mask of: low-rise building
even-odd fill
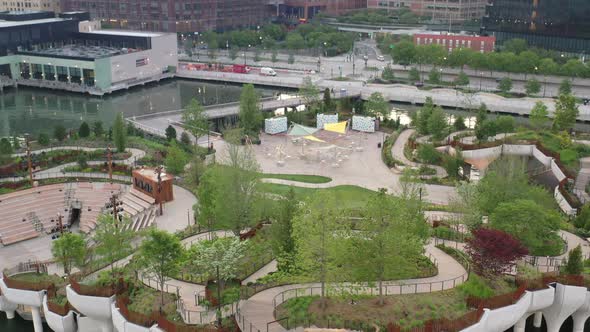
[[[140,84],[173,76],[177,66],[177,43],[175,34],[108,30],[97,30],[97,24],[87,21],[88,13],[63,13],[57,18],[32,19],[21,21],[0,21],[0,75],[5,79],[13,80],[14,84],[82,92],[100,95]]]
[[[439,21],[448,22],[449,20],[453,22],[458,22],[474,20],[479,20],[484,16],[487,3],[487,0],[389,0],[385,1],[381,0],[368,0],[367,3],[368,8],[373,9],[396,10],[403,8],[409,9],[417,15],[430,18],[434,21]]]
[[[413,35],[414,45],[424,45],[435,44],[443,46],[450,52],[454,49],[459,48],[469,48],[477,52],[485,53],[494,51],[495,47],[496,38],[492,36],[478,36],[454,34],[442,33],[422,33]]]

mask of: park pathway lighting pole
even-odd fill
[[[107,148],[108,167],[109,177],[110,182],[112,185],[113,180],[112,179],[112,150],[110,146],[110,144]]]
[[[26,144],[26,149],[28,166],[29,178],[30,184],[32,188],[34,183],[33,179],[31,153],[30,142],[28,138],[27,137]]]
[[[163,207],[161,194],[162,190],[161,180],[161,175],[163,171],[163,166],[158,166],[155,171],[157,175],[158,190],[158,194],[159,208],[160,215],[163,215]]]

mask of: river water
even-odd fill
[[[241,90],[239,85],[212,84],[194,81],[180,80],[170,80],[157,84],[152,84],[101,97],[31,88],[6,89],[0,96],[0,137],[25,134],[26,133],[36,135],[42,131],[51,134],[53,129],[56,125],[61,124],[67,128],[77,128],[82,121],[90,122],[103,121],[105,129],[109,127],[113,121],[117,112],[123,112],[126,117],[136,115],[181,109],[189,103],[192,98],[197,98],[203,105],[208,105],[238,101]],[[268,97],[280,91],[266,88],[257,88],[262,97]]]
[[[210,105],[238,101],[241,90],[240,85],[224,84],[214,84],[185,80],[173,79],[132,89],[101,97],[49,90],[30,88],[6,89],[0,96],[0,137],[28,134],[36,136],[42,131],[51,135],[54,127],[59,124],[67,128],[78,128],[82,120],[87,122],[102,121],[105,128],[110,127],[117,112],[123,112],[126,117],[130,116],[181,109],[189,103],[192,98],[197,98],[203,105]],[[409,123],[408,113],[415,111],[418,107],[407,104],[392,103],[392,118],[400,116],[403,124]],[[461,115],[466,119],[465,123],[470,128],[475,125],[475,113],[461,110],[445,109],[449,116],[449,121],[453,120],[454,116]],[[285,91],[280,89],[257,88],[262,97],[269,97]],[[580,123],[575,130],[590,132],[590,125]],[[524,124],[529,123],[526,117],[516,117],[517,123]]]

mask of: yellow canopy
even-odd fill
[[[346,132],[347,125],[347,121],[343,121],[343,122],[334,123],[324,124],[324,130],[341,134],[345,134]]]
[[[307,136],[304,136],[303,138],[311,141],[320,142],[326,142],[322,140],[315,137],[311,135]]]

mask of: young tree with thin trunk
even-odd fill
[[[84,262],[87,250],[86,243],[80,234],[66,233],[61,235],[59,239],[55,240],[52,244],[51,252],[56,261],[63,266],[65,274],[69,276],[74,266],[81,266]]]
[[[531,123],[536,129],[540,129],[547,124],[549,120],[548,116],[549,114],[547,106],[541,101],[537,101],[530,114],[529,119]]]
[[[220,294],[223,292],[226,282],[237,277],[237,274],[240,268],[240,261],[244,256],[248,249],[249,241],[242,241],[236,236],[231,238],[217,238],[210,241],[199,241],[190,248],[188,254],[188,259],[195,270],[205,274],[210,278],[216,279]],[[222,298],[218,298],[219,303],[222,304]]]
[[[257,136],[262,124],[262,120],[263,118],[261,109],[259,96],[252,84],[244,84],[240,98],[239,115],[240,125],[244,130],[245,134]]]
[[[240,145],[241,136],[239,130],[233,130],[224,132],[227,143],[227,152],[221,161],[225,165],[211,167],[204,173],[200,180],[199,191],[201,199],[200,203],[199,222],[205,226],[214,226],[219,229],[231,229],[237,237],[244,228],[256,226],[257,207],[261,198],[260,191],[259,166],[250,148]]]
[[[582,251],[580,244],[575,248],[569,252],[567,261],[564,268],[564,272],[570,275],[580,275],[584,270],[584,265]]]
[[[568,131],[572,129],[576,122],[579,112],[577,104],[576,99],[573,95],[560,95],[555,105],[554,119],[553,124],[553,128],[560,131]]]
[[[133,237],[133,233],[130,228],[131,220],[127,217],[122,217],[120,221],[113,216],[108,214],[100,214],[97,219],[97,224],[92,238],[95,243],[95,253],[99,256],[106,259],[111,267],[111,272],[114,273],[114,263],[119,259],[123,258],[126,254],[130,253],[132,248],[131,241]],[[110,210],[112,213],[112,206]]]
[[[115,119],[112,130],[113,132],[113,140],[116,147],[119,152],[124,152],[126,147],[127,139],[127,129],[125,125],[125,121],[122,113],[118,113]]]
[[[193,98],[183,111],[182,116],[182,121],[186,130],[192,134],[196,139],[205,134],[208,133],[209,127],[209,123],[203,107],[197,100]]]
[[[367,101],[365,109],[365,113],[370,116],[376,117],[381,116],[387,117],[390,110],[389,104],[382,94],[378,92],[372,93]]]
[[[309,198],[301,205],[297,214],[293,220],[293,235],[295,243],[296,253],[296,264],[306,273],[317,278],[321,284],[321,306],[325,308],[326,302],[326,284],[333,276],[334,266],[340,254],[337,249],[337,242],[343,240],[337,237],[337,231],[342,229],[336,201],[333,196],[323,192],[319,192]]]
[[[376,281],[379,292],[379,305],[385,305],[385,300],[383,290],[383,281],[409,278],[416,275],[418,271],[416,261],[422,256],[423,248],[428,232],[424,218],[419,211],[406,211],[410,208],[417,208],[412,205],[406,205],[404,201],[387,194],[386,189],[382,189],[367,202],[362,214],[364,217],[362,221],[358,223],[358,230],[350,231],[351,242],[349,256],[355,274],[359,280],[370,282]]]
[[[142,243],[137,254],[138,264],[144,267],[143,271],[147,276],[155,279],[159,286],[161,295],[159,305],[161,310],[164,303],[164,286],[166,281],[178,273],[180,260],[184,253],[184,249],[179,240],[175,235],[167,232],[155,229],[150,229],[145,240]]]

